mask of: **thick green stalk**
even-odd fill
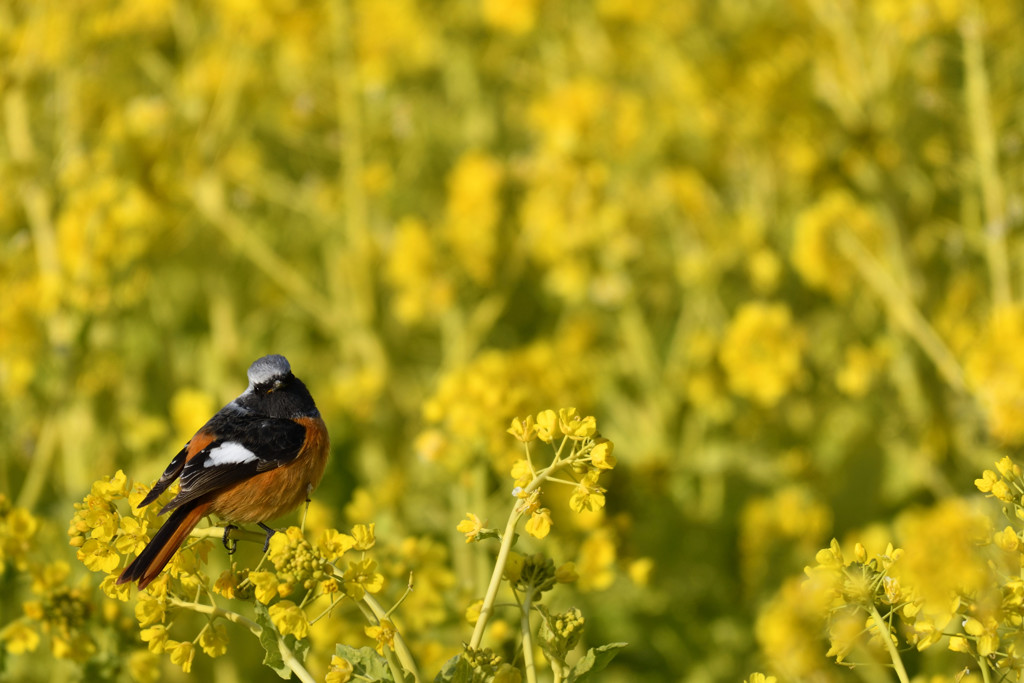
[[[901,683],[910,683],[910,680],[899,653],[891,639],[889,626],[882,617],[875,606],[872,604],[870,612],[875,625],[879,631],[879,635],[886,647],[892,661],[896,673]]]

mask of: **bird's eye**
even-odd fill
[[[278,379],[274,381],[273,388],[277,389],[281,387],[283,383],[283,381],[279,379]]]

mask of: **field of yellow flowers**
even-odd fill
[[[1015,681],[1024,669],[1024,239],[1024,5],[1014,0],[798,0],[786,2],[611,0],[14,0],[0,4],[0,681],[311,681],[691,681]],[[227,555],[217,518],[202,523],[162,577],[142,592],[114,579],[162,523],[155,507],[134,508],[190,434],[243,388],[249,362],[267,353],[284,353],[314,395],[332,435],[332,459],[309,508],[282,519],[265,555],[262,532],[237,531],[238,553]]]

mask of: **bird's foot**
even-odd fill
[[[224,529],[223,539],[223,543],[229,555],[233,554],[237,548],[237,540],[231,538],[230,535],[231,531],[237,529],[238,527],[232,524],[228,524]]]
[[[263,551],[265,554],[269,548],[269,544],[271,537],[278,532],[274,529],[259,521],[258,526],[266,532],[266,536]]]

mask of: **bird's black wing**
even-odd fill
[[[177,496],[161,510],[161,514],[207,494],[252,477],[259,473],[284,465],[298,456],[306,439],[306,427],[290,419],[235,415],[216,427],[216,437],[204,449],[187,459],[182,469],[180,490]]]

